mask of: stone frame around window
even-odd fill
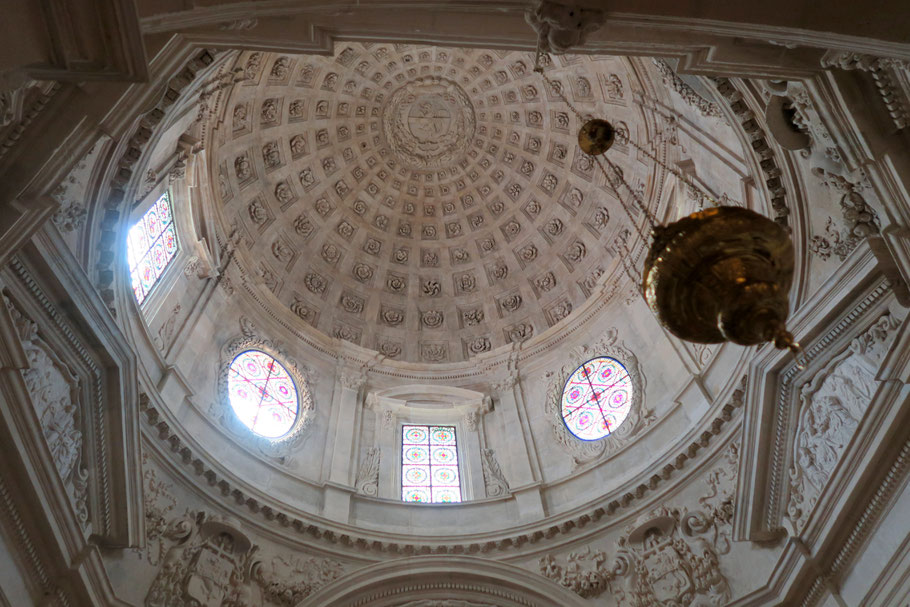
[[[185,248],[182,243],[181,233],[185,233],[178,215],[175,196],[177,192],[166,184],[162,183],[147,194],[131,211],[121,243],[125,261],[125,273],[127,289],[136,305],[142,311],[146,318],[153,318],[162,302],[170,291],[179,273],[173,271],[183,257]],[[158,201],[163,195],[167,195],[171,213],[171,223],[174,227],[177,244],[176,251],[141,302],[137,301],[133,292],[128,259],[128,239],[130,231]]]
[[[608,454],[616,451],[632,441],[633,437],[654,421],[654,412],[643,408],[646,381],[637,357],[618,340],[617,329],[609,329],[600,340],[592,346],[584,346],[573,349],[564,360],[564,364],[557,370],[547,372],[546,412],[550,421],[552,435],[558,444],[572,455],[576,466],[584,465],[595,461]],[[632,401],[628,415],[615,431],[604,437],[596,440],[582,440],[569,431],[562,418],[561,404],[565,382],[583,362],[598,357],[609,357],[616,360],[625,367],[632,381],[633,389]]]
[[[299,445],[314,417],[314,405],[308,369],[288,354],[273,341],[266,339],[251,331],[246,332],[227,342],[221,351],[217,379],[217,400],[211,412],[221,427],[228,431],[229,435],[240,444],[283,465],[295,447]],[[258,435],[237,417],[231,404],[228,383],[231,365],[237,356],[248,350],[258,350],[274,358],[286,369],[294,382],[298,398],[298,407],[297,418],[287,433],[280,437],[270,438]]]
[[[488,396],[474,391],[443,386],[411,385],[368,393],[364,406],[376,414],[374,444],[363,447],[378,447],[381,452],[376,497],[395,500],[410,506],[423,507],[445,507],[458,504],[418,504],[401,502],[402,440],[402,426],[407,425],[439,425],[455,427],[459,474],[461,482],[461,503],[487,498],[482,469],[483,429],[483,415],[492,410],[492,401]],[[437,406],[421,406],[417,404],[430,402]]]

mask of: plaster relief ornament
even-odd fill
[[[4,300],[13,322],[16,333],[28,362],[28,367],[21,371],[23,379],[54,465],[83,528],[89,524],[88,495],[88,472],[81,462],[83,455],[82,408],[79,402],[79,379],[64,363],[45,340],[39,336],[37,325],[19,311],[5,296]]]
[[[336,229],[339,235],[346,239],[349,239],[354,235],[355,229],[353,225],[347,221],[343,219],[338,225]]]
[[[468,344],[468,349],[470,353],[474,355],[489,351],[493,348],[489,339],[489,338],[481,336],[472,339]]]
[[[334,244],[328,243],[323,246],[321,254],[324,261],[330,265],[333,265],[338,262],[341,256],[341,253],[338,247]]]
[[[617,543],[619,549],[612,560],[604,552],[587,549],[569,553],[567,566],[563,566],[551,555],[541,557],[539,564],[542,574],[585,598],[594,598],[609,592],[619,605],[642,606],[718,606],[727,604],[732,595],[728,581],[720,569],[718,558],[720,553],[704,535],[717,529],[723,523],[707,517],[704,513],[667,508],[661,508],[641,518]]]
[[[344,294],[341,298],[340,302],[343,309],[348,313],[358,315],[363,312],[364,304],[363,298],[354,295]]]
[[[290,59],[285,56],[280,56],[274,61],[270,74],[271,77],[277,79],[285,79],[289,73]]]
[[[244,103],[240,103],[235,106],[233,112],[233,126],[234,130],[242,130],[248,126],[248,106]]]
[[[352,276],[360,282],[366,283],[372,278],[373,274],[373,269],[369,266],[362,263],[358,263],[353,266],[352,271]]]
[[[440,282],[436,279],[428,279],[423,282],[421,289],[422,295],[429,297],[435,297],[441,294],[441,286]]]
[[[571,313],[573,308],[571,302],[565,301],[557,304],[550,309],[550,315],[554,323],[558,322],[569,316]]]
[[[289,144],[293,157],[297,157],[303,155],[307,153],[307,145],[305,136],[301,135],[296,135],[290,139]]]
[[[68,201],[61,206],[60,210],[55,213],[52,218],[54,223],[61,232],[66,233],[75,231],[81,228],[85,223],[87,212],[86,208],[78,202],[74,201]]]
[[[294,221],[294,227],[297,234],[304,238],[308,238],[314,231],[315,227],[311,220],[304,215],[299,215]]]
[[[252,166],[247,155],[242,155],[235,158],[234,165],[237,178],[241,183],[249,179],[252,175]]]
[[[424,326],[431,329],[442,327],[444,318],[442,311],[432,310],[422,313],[421,320]]]
[[[556,278],[552,272],[548,272],[543,275],[539,277],[535,280],[535,285],[537,289],[543,292],[547,292],[556,286]]]
[[[293,256],[293,251],[279,240],[275,240],[272,245],[271,249],[274,257],[283,263],[289,263]]]
[[[310,188],[316,184],[316,179],[312,169],[304,168],[298,175],[299,180],[302,186],[306,189]]]
[[[465,153],[469,142],[473,139],[475,127],[474,109],[469,97],[457,83],[442,77],[434,76],[424,76],[407,82],[392,93],[384,108],[381,122],[383,135],[396,157],[407,167],[420,170],[440,168],[456,163]]]
[[[262,105],[261,110],[261,121],[264,123],[273,123],[278,120],[279,112],[278,99],[266,99]]]
[[[878,387],[876,373],[899,324],[889,313],[882,316],[864,333],[853,340],[847,349],[837,355],[799,390],[800,410],[789,470],[789,498],[787,506],[787,516],[795,527],[801,531],[867,410]]]
[[[357,492],[365,495],[374,496],[378,496],[379,473],[380,457],[380,449],[377,445],[368,449],[359,469],[355,486]]]
[[[334,208],[332,204],[325,198],[318,198],[314,204],[314,208],[319,215],[323,217],[327,216]]]
[[[315,313],[300,298],[296,297],[290,306],[293,313],[305,321],[310,321],[315,317]]]
[[[255,224],[262,225],[268,218],[268,213],[262,202],[258,198],[250,201],[248,208],[248,212],[251,219]]]
[[[387,280],[387,286],[390,291],[397,293],[402,293],[406,290],[407,286],[406,279],[400,276],[394,275],[390,275]]]
[[[492,449],[486,448],[481,450],[481,456],[482,470],[487,497],[498,497],[510,494],[510,488]]]
[[[458,279],[458,285],[463,292],[473,292],[476,287],[476,280],[473,275],[465,273],[461,275]]]
[[[252,581],[252,560],[255,553],[248,537],[231,523],[199,512],[171,520],[164,534],[166,541],[171,544],[161,566],[146,595],[145,607],[165,607],[198,605],[209,607],[219,607],[223,605],[237,605],[250,598]]]
[[[533,334],[533,326],[529,323],[521,323],[512,327],[507,330],[507,337],[509,342],[521,342],[530,338]]]
[[[402,348],[399,343],[388,341],[384,341],[379,344],[378,351],[383,355],[389,358],[394,359],[398,358],[401,354]],[[387,412],[391,414],[391,411]]]
[[[325,279],[317,273],[312,272],[305,275],[304,280],[304,284],[309,290],[315,294],[321,294],[324,292],[327,285]]]
[[[383,308],[380,314],[381,321],[390,326],[398,326],[404,321],[404,314],[402,310],[391,308]]]
[[[267,168],[274,168],[280,166],[281,162],[279,148],[277,142],[269,142],[264,145],[262,149],[263,161]]]
[[[372,238],[368,238],[364,243],[363,250],[367,253],[373,255],[377,255],[380,253],[382,245],[380,241]]]
[[[515,311],[520,308],[522,303],[522,299],[520,295],[514,294],[506,297],[501,300],[500,304],[504,311],[511,313]]]
[[[448,355],[446,346],[443,344],[421,344],[421,358],[428,362],[441,362],[447,359]]]
[[[287,182],[281,181],[275,186],[275,196],[280,205],[284,207],[293,202],[295,198],[294,194]]]
[[[311,595],[325,586],[343,577],[345,572],[342,563],[329,559],[306,558],[291,554],[278,554],[269,560],[262,557],[259,550],[259,560],[252,568],[254,581],[262,593],[262,602],[281,607],[295,607],[301,604]],[[229,603],[230,607],[258,607],[258,602],[250,597],[235,603]],[[254,546],[254,551],[259,547]]]
[[[484,311],[480,308],[476,308],[474,309],[462,311],[462,316],[465,326],[474,326],[483,322],[484,318]]]
[[[608,98],[614,100],[620,100],[624,98],[623,86],[621,81],[617,74],[610,74],[606,79],[604,85]]]
[[[575,241],[570,247],[566,253],[566,258],[572,262],[577,264],[583,260],[587,253],[586,245],[580,241]]]

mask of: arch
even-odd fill
[[[446,600],[463,601],[467,605],[495,605],[503,607],[584,607],[587,603],[571,591],[543,577],[513,565],[467,556],[446,555],[409,557],[370,566],[343,577],[300,603],[297,607],[388,607],[409,605],[413,602]]]

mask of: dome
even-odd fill
[[[395,360],[425,363],[456,362],[542,334],[577,310],[602,282],[625,278],[615,256],[623,211],[596,164],[575,145],[578,117],[533,71],[533,56],[526,53],[375,45],[341,45],[333,57],[302,57],[249,53],[242,62],[246,78],[224,101],[224,118],[212,127],[211,167],[217,171],[219,211],[249,249],[247,273],[261,277],[269,307],[289,309],[298,320],[328,337],[346,340]],[[547,69],[580,111],[608,116],[625,132],[644,133],[643,115],[631,99],[649,86],[622,58],[563,56]],[[661,195],[653,168],[625,152],[620,161],[625,177],[646,200]],[[655,140],[652,151],[664,156],[664,142]]]
[[[441,3],[160,2],[156,0],[84,0],[55,13],[27,3],[6,15],[8,48],[0,77],[0,204],[6,205],[2,250],[0,469],[0,604],[293,607],[581,607],[585,605],[886,605],[907,603],[908,345],[908,63],[903,4],[890,0],[869,7],[760,4],[679,6],[567,4]],[[667,225],[714,204],[765,217],[796,252],[787,325],[804,347],[800,361],[768,344],[695,343],[659,322],[639,291],[654,224]],[[618,135],[600,163],[582,153],[578,127],[593,118],[610,121]]]

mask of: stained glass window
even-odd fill
[[[237,355],[229,367],[228,390],[230,403],[237,417],[256,434],[268,438],[281,437],[289,432],[297,419],[299,404],[297,391],[294,383],[286,368],[266,353],[256,350],[248,350]]]
[[[164,193],[128,232],[127,251],[132,286],[137,302],[142,303],[162,275],[179,248],[168,193]]]
[[[604,437],[615,431],[628,415],[631,407],[634,389],[632,381],[626,368],[617,360],[607,357],[599,357],[586,362],[575,370],[566,382],[562,395],[561,412],[564,423],[570,432],[581,440],[596,440]]]
[[[456,431],[454,426],[403,425],[402,431],[402,500],[408,502],[431,503],[452,503],[461,501],[461,492],[457,453]]]

